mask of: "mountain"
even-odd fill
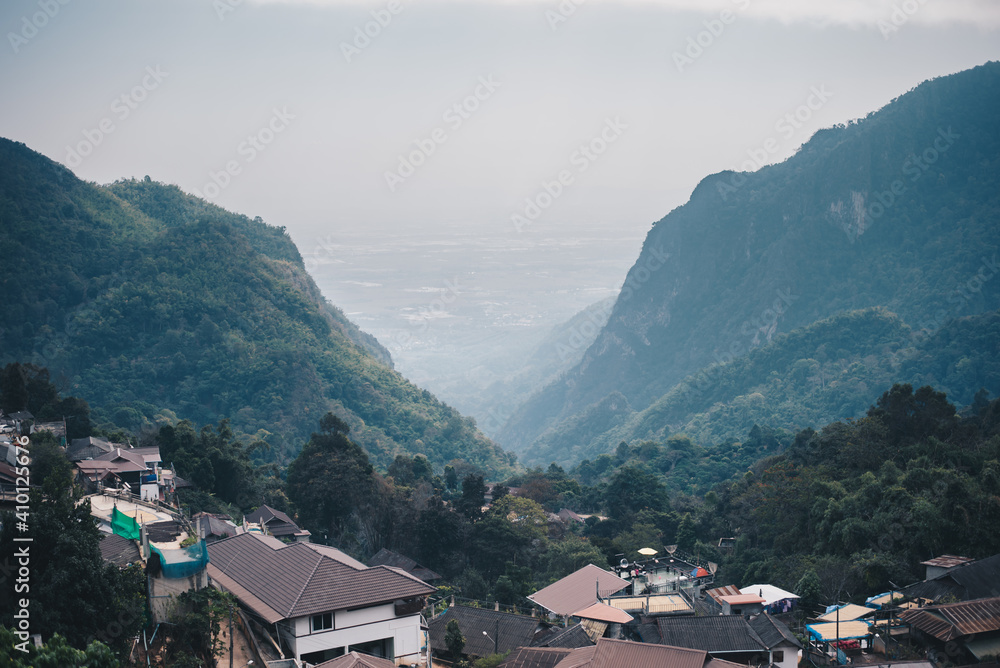
[[[724,172],[707,177],[696,188],[688,202],[654,224],[616,302],[608,322],[577,366],[522,404],[497,436],[498,441],[520,453],[532,453],[554,435],[546,430],[566,431],[582,421],[616,428],[627,418],[620,414],[605,425],[592,414],[606,401],[638,413],[648,408],[686,377],[707,367],[737,359],[785,334],[843,312],[884,307],[922,337],[937,331],[955,318],[993,311],[1000,307],[997,253],[1000,242],[1000,120],[994,111],[1000,104],[1000,63],[989,63],[974,69],[926,82],[865,118],[818,132],[789,160],[749,173]],[[576,445],[591,443],[600,434],[576,429]],[[865,332],[851,328],[844,335],[865,337]],[[860,320],[850,327],[868,326]]]
[[[491,472],[509,469],[514,459],[476,431],[474,423],[394,372],[388,352],[325,300],[305,270],[301,256],[284,229],[229,212],[148,178],[99,186],[79,180],[70,171],[18,143],[0,139],[0,245],[4,250],[4,268],[0,275],[5,317],[0,334],[0,362],[21,361],[47,366],[71,393],[86,399],[95,407],[95,417],[132,430],[176,416],[204,425],[227,417],[238,432],[262,437],[271,445],[273,458],[284,462],[298,451],[327,411],[332,411],[352,426],[351,436],[383,467],[399,453],[424,453],[438,468],[457,457]]]
[[[716,457],[720,448],[738,447],[758,426],[793,433],[804,425],[821,425],[862,415],[878,399],[881,389],[896,382],[939,387],[961,404],[972,404],[977,388],[1000,391],[1000,360],[995,353],[1000,339],[1000,311],[955,319],[931,335],[918,337],[896,314],[877,308],[841,313],[783,335],[731,362],[711,366],[687,377],[643,411],[631,411],[624,397],[618,392],[546,431],[523,457],[524,463],[542,465],[552,461],[570,465],[611,453],[619,443],[664,442],[674,433],[708,447]],[[685,489],[701,474],[689,471],[671,481],[672,488]],[[754,461],[742,456],[743,468]],[[733,474],[738,466],[718,481]]]

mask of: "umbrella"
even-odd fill
[[[651,548],[645,547],[638,550],[638,553],[645,556],[652,556],[657,554],[657,550]]]

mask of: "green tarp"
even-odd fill
[[[140,527],[135,519],[119,511],[115,506],[113,510],[111,524],[114,535],[115,534],[131,540],[139,540],[141,536],[140,531]]]

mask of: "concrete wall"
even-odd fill
[[[389,638],[393,639],[395,656],[405,658],[405,664],[418,661],[422,638],[420,627],[420,618],[418,614],[405,617],[395,618],[392,604],[354,611],[342,611],[335,613],[335,628],[328,631],[309,633],[311,617],[303,617],[293,620],[296,634],[294,651],[297,659],[303,654],[331,649],[346,648],[352,645]]]

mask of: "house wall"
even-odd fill
[[[311,634],[311,616],[299,617],[294,620],[295,640],[294,652],[297,659],[304,654],[331,649],[346,648],[352,645],[389,638],[393,638],[395,657],[407,657],[406,664],[417,661],[422,639],[419,614],[396,618],[393,604],[348,611],[335,611],[334,616],[334,629]]]
[[[780,668],[797,668],[799,661],[798,653],[800,649],[791,643],[782,643],[772,649],[772,663]],[[784,654],[783,660],[779,662],[774,661],[773,656],[773,651],[782,651]]]

